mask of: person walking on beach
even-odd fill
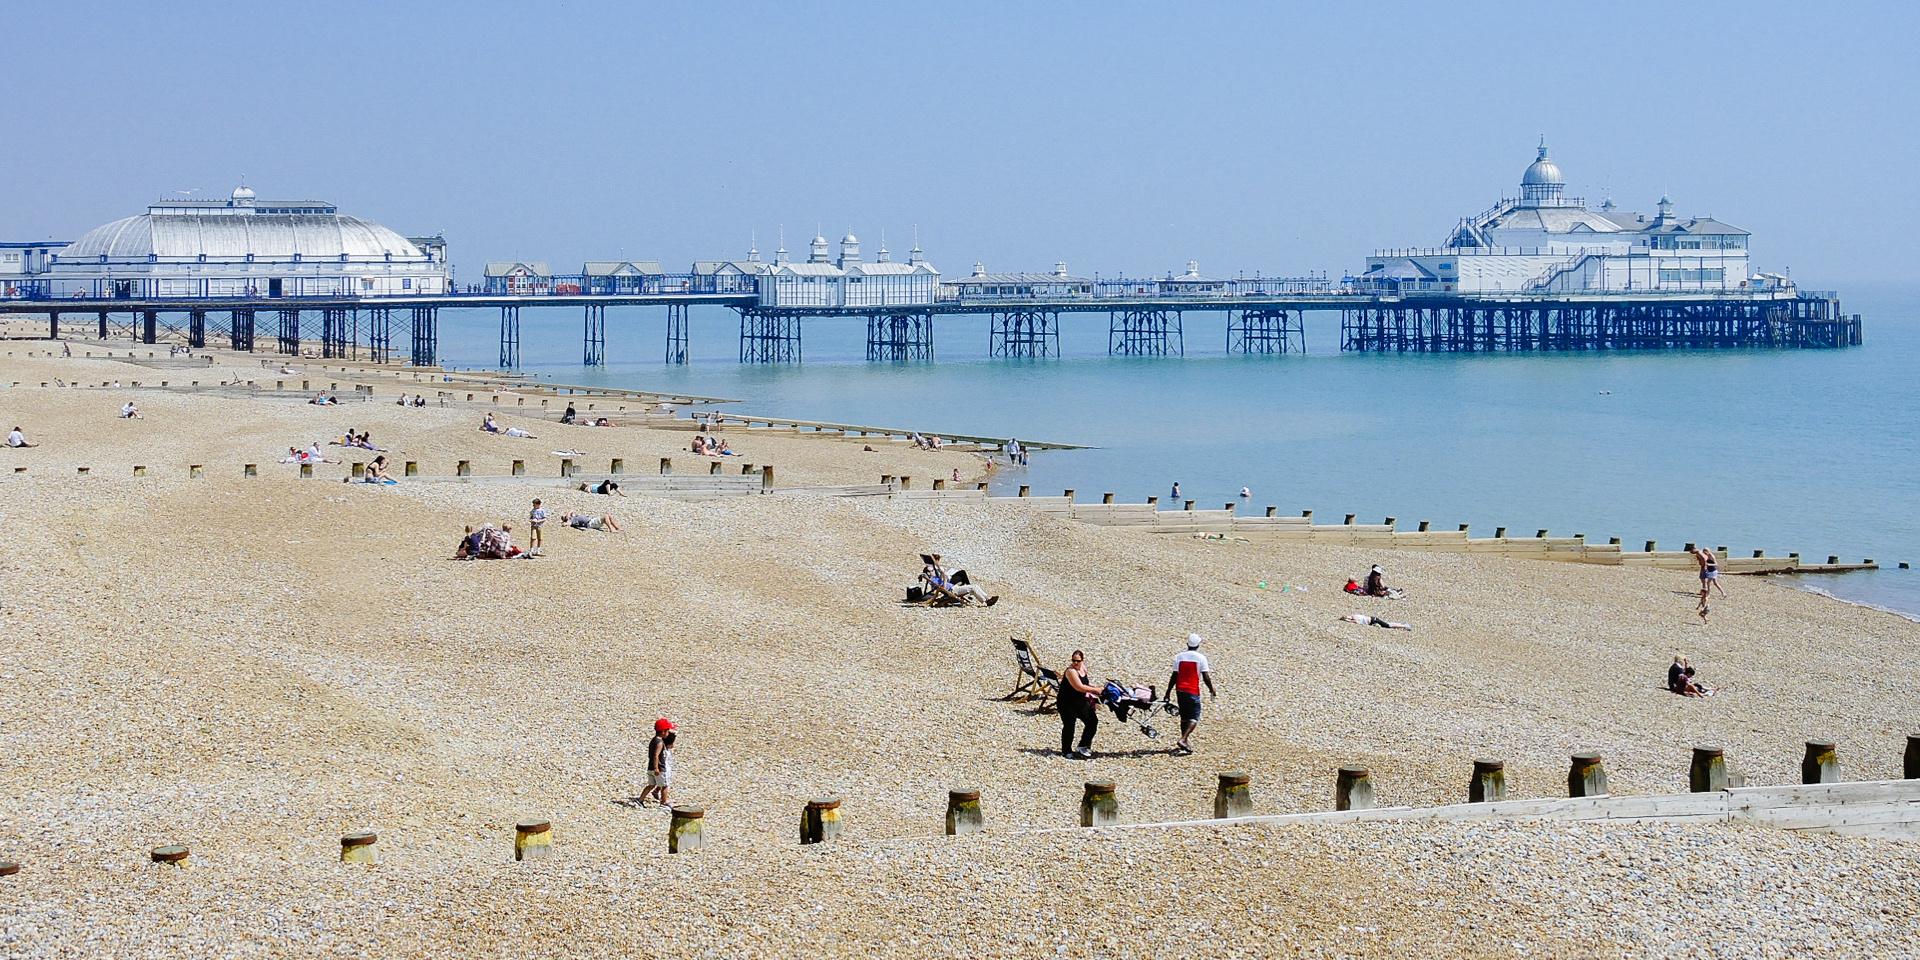
[[[1727,597],[1724,588],[1719,586],[1719,569],[1717,559],[1710,549],[1702,546],[1694,550],[1694,557],[1699,565],[1699,575],[1701,584],[1697,611],[1704,624],[1711,611],[1708,601],[1710,591],[1717,588],[1722,598]]]
[[[1080,649],[1072,652],[1070,666],[1061,673],[1057,705],[1061,720],[1061,754],[1066,758],[1092,759],[1091,745],[1098,727],[1098,716],[1096,708],[1100,691],[1089,682],[1084,654]],[[1076,721],[1082,725],[1077,748],[1073,745]]]
[[[530,549],[537,550],[542,546],[542,531],[548,516],[541,499],[532,500],[532,508],[529,514],[530,533],[529,537]]]
[[[1180,739],[1172,751],[1177,756],[1191,755],[1192,751],[1190,740],[1202,714],[1202,703],[1199,694],[1203,682],[1210,696],[1218,697],[1212,678],[1208,659],[1199,650],[1202,640],[1201,634],[1189,633],[1185,651],[1176,657],[1174,670],[1169,679],[1168,689],[1177,696],[1181,727]]]
[[[656,719],[654,735],[648,744],[648,783],[636,800],[643,807],[650,797],[655,797],[663,807],[669,805],[668,792],[671,784],[672,770],[672,751],[677,739],[677,728],[669,719]]]

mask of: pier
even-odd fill
[[[523,309],[576,309],[582,316],[582,363],[604,365],[608,323],[609,306],[664,308],[664,363],[687,364],[691,306],[721,306],[738,313],[740,363],[801,363],[806,322],[860,317],[868,322],[867,359],[874,362],[927,362],[937,359],[936,332],[940,318],[986,315],[990,357],[1010,359],[1059,358],[1061,324],[1066,317],[1106,314],[1110,356],[1184,357],[1189,334],[1202,335],[1189,316],[1204,317],[1231,355],[1304,354],[1306,313],[1340,313],[1343,352],[1474,352],[1781,348],[1822,349],[1860,345],[1862,318],[1843,314],[1835,292],[1791,290],[1749,293],[1665,294],[1516,293],[1479,295],[1362,293],[1328,280],[1226,280],[1197,295],[1178,291],[1169,280],[1103,280],[1080,295],[1011,297],[975,296],[946,290],[933,303],[866,307],[766,307],[748,278],[687,275],[634,292],[600,293],[560,284],[534,292],[493,291],[390,297],[73,299],[0,298],[0,317],[45,316],[47,339],[60,339],[77,324],[91,338],[254,351],[261,322],[268,323],[273,353],[296,356],[316,347],[318,357],[431,366],[438,362],[439,310],[492,309],[499,311],[499,368],[519,368]]]

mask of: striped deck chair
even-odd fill
[[[1030,702],[1038,699],[1040,711],[1048,710],[1048,702],[1057,698],[1059,679],[1057,672],[1046,668],[1039,663],[1028,642],[1017,638],[1011,638],[1017,664],[1016,687],[1005,699],[1012,702]]]

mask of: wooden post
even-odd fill
[[[761,491],[763,494],[772,492],[774,486],[775,468],[771,465],[763,465],[760,470],[761,486]]]
[[[1657,541],[1652,540],[1645,541],[1644,551],[1649,553],[1656,552]]]
[[[456,476],[461,477],[466,477],[471,475],[471,470],[470,461],[466,460],[459,460],[456,464]]]
[[[1536,538],[1539,539],[1544,539],[1548,537],[1549,530],[1545,529],[1541,529],[1537,531]]]
[[[1601,754],[1594,752],[1573,754],[1568,777],[1569,798],[1605,796],[1609,794],[1608,781]]]
[[[1345,517],[1343,525],[1349,526],[1354,525],[1355,521],[1356,515],[1350,513],[1345,515]]]
[[[303,463],[299,465],[299,476],[303,479],[308,479],[313,477],[313,468],[311,463]]]
[[[521,459],[516,459],[511,462],[511,475],[516,476],[524,476],[525,472],[525,461]]]
[[[805,845],[836,840],[841,835],[842,827],[840,813],[841,797],[824,797],[810,800],[803,811],[800,828],[800,844]]]
[[[1114,501],[1114,494],[1110,492],[1104,492],[1102,498],[1102,504],[1112,504]]]
[[[406,461],[404,464],[404,475],[410,477],[418,475],[418,461]]]
[[[609,473],[616,475],[624,475],[625,469],[624,458],[611,458],[610,462]]]
[[[1690,790],[1695,793],[1718,792],[1727,790],[1727,774],[1723,748],[1711,746],[1697,746],[1693,748],[1690,772]]]
[[[1109,780],[1085,781],[1079,810],[1080,826],[1085,827],[1109,826],[1119,823],[1119,811],[1115,793],[1115,783]]]
[[[90,474],[90,468],[85,466],[77,467],[77,475],[85,476]]]
[[[1018,489],[1018,497],[1026,498],[1030,496],[1030,485],[1020,485]]]
[[[710,464],[709,475],[719,475],[722,473],[723,465],[720,461],[712,461]]]
[[[1339,768],[1336,786],[1336,811],[1371,809],[1374,805],[1374,792],[1368,768],[1361,766],[1344,766]]]
[[[1470,528],[1470,524],[1463,523],[1458,525],[1458,532],[1464,533],[1468,533]]]
[[[1384,519],[1383,525],[1388,526],[1390,529],[1395,527],[1397,523],[1397,518],[1389,516]]]
[[[147,474],[147,468],[143,465],[135,465],[133,468],[133,475],[136,477],[145,477]]]
[[[1301,516],[1306,519],[1311,523],[1313,515],[1313,510],[1302,510]]]
[[[1429,532],[1430,528],[1430,522],[1424,520],[1419,522],[1418,528],[1418,532]]]
[[[704,807],[672,807],[668,839],[669,853],[676,854],[694,851],[704,847]]]
[[[1159,500],[1158,496],[1150,496],[1147,500],[1147,505],[1154,507],[1156,511]]]
[[[15,875],[20,872],[21,867],[20,863],[8,861],[0,861],[0,877]]]
[[[976,789],[950,789],[945,820],[945,835],[953,836],[977,833],[984,830],[984,819],[980,801],[980,791]]]
[[[1908,734],[1904,757],[1904,766],[1903,775],[1905,779],[1920,779],[1920,734]]]
[[[258,472],[257,468],[257,464],[248,463],[243,465],[243,477],[250,478],[257,477]]]
[[[1276,516],[1277,507],[1271,505],[1266,507],[1265,512],[1265,516],[1271,518]]]
[[[1075,494],[1075,490],[1071,489],[1067,489],[1063,491],[1064,498],[1071,502],[1074,500]]]
[[[1696,548],[1696,544],[1692,542],[1686,542],[1683,547],[1683,550],[1688,553],[1692,553]]]
[[[341,839],[340,862],[377,863],[379,858],[376,849],[377,833],[370,831],[362,831],[344,835]]]
[[[1250,775],[1241,771],[1227,771],[1218,773],[1218,781],[1214,805],[1214,817],[1220,819],[1250,816],[1253,812],[1250,790]]]
[[[1802,764],[1803,784],[1836,783],[1841,781],[1835,746],[1833,742],[1819,741],[1808,741],[1805,746],[1805,754]]]
[[[153,848],[150,852],[151,862],[178,867],[185,867],[189,865],[190,852],[189,847],[182,845],[172,845]]]
[[[520,821],[516,826],[515,851],[516,862],[546,857],[551,853],[551,821],[541,820]]]
[[[352,478],[357,480],[364,478],[365,472],[365,463],[356,461],[351,463],[350,468]]]
[[[197,464],[190,464],[189,469],[189,474],[190,478],[202,478],[204,475],[204,469],[203,465]]]
[[[1827,560],[1827,565],[1837,565],[1839,562],[1839,557],[1836,555],[1830,555]]]
[[[907,490],[911,489],[911,477],[908,475],[901,475],[899,478],[900,490]]]
[[[570,458],[561,458],[560,473],[563,478],[572,477],[575,473],[575,466],[574,461]]]
[[[946,481],[943,479],[936,478],[932,483],[932,489],[937,490],[945,490]]]
[[[1196,501],[1192,500],[1183,500],[1183,511],[1193,511],[1195,506]]]
[[[662,475],[671,475],[673,472],[672,459],[667,457],[662,457],[659,461],[659,473]]]
[[[1473,773],[1470,781],[1468,802],[1473,803],[1495,802],[1506,799],[1506,789],[1503,760],[1489,759],[1476,759],[1473,763]]]
[[[1621,545],[1621,537],[1611,537],[1609,540],[1609,545],[1617,546]]]
[[[1223,509],[1230,515],[1230,520],[1236,512],[1237,508],[1237,502],[1228,502],[1223,505]]]
[[[1504,539],[1506,536],[1506,532],[1507,528],[1504,526],[1496,526],[1495,539]]]

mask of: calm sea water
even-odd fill
[[[1251,509],[1312,510],[1323,523],[1356,512],[1361,522],[1432,520],[1437,530],[1469,522],[1478,537],[1504,525],[1517,534],[1618,536],[1633,550],[1650,539],[1671,550],[1686,541],[1809,558],[1878,559],[1882,572],[1799,578],[1808,587],[1920,618],[1920,576],[1894,565],[1920,557],[1920,285],[1857,285],[1842,291],[1846,311],[1865,315],[1865,346],[1849,350],[1578,355],[1382,356],[1339,354],[1337,316],[1308,318],[1308,354],[1257,358],[1226,355],[1224,319],[1214,313],[1187,316],[1185,358],[1107,358],[1105,314],[1065,319],[1062,360],[990,361],[983,319],[939,320],[935,364],[867,364],[863,320],[808,323],[803,365],[746,366],[736,363],[738,320],[726,309],[693,311],[690,366],[663,365],[664,309],[609,309],[608,367],[579,366],[581,318],[569,309],[523,311],[524,369],[561,382],[612,385],[741,399],[732,409],[802,418],[1095,445],[1095,450],[1035,454],[1027,468],[1001,474],[1000,485],[1031,484],[1037,494],[1113,492],[1121,502],[1167,496],[1173,482],[1200,507],[1220,507],[1248,486]],[[484,367],[497,361],[497,313],[445,311],[442,330],[443,363]]]

